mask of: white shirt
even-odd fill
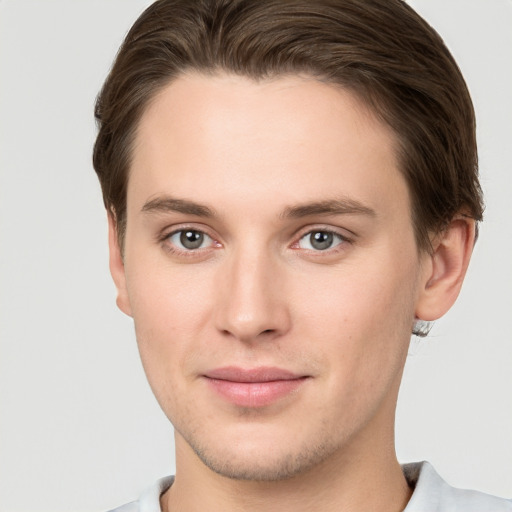
[[[455,488],[445,482],[428,462],[406,464],[401,467],[410,486],[414,488],[411,499],[403,512],[512,512],[512,499],[504,499],[480,492]],[[115,509],[110,512],[161,512],[160,505],[160,497],[173,483],[174,477],[167,477],[161,479],[143,493],[138,500]]]

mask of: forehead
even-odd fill
[[[248,200],[257,196],[283,203],[287,201],[328,199],[335,193],[341,195],[358,195],[360,200],[377,202],[405,184],[397,166],[394,134],[387,126],[378,121],[355,94],[307,76],[286,76],[258,82],[245,77],[222,74],[213,76],[191,73],[180,77],[168,85],[153,98],[141,119],[135,143],[128,192],[128,202],[147,200],[151,196],[179,191],[180,196],[205,202],[218,201],[220,193]]]

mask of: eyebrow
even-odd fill
[[[365,215],[375,217],[377,213],[373,209],[355,200],[348,198],[342,198],[335,200],[330,200],[308,203],[300,205],[287,207],[281,215],[282,218],[299,218],[316,215],[341,215],[354,214]]]
[[[166,213],[171,212],[187,214],[202,217],[210,218],[215,216],[215,212],[210,208],[204,205],[199,204],[189,200],[173,198],[168,196],[163,197],[158,197],[146,202],[142,208],[141,212],[154,213]]]
[[[355,200],[348,198],[313,202],[292,206],[286,207],[280,215],[281,219],[292,218],[301,218],[316,215],[341,215],[354,214],[365,215],[375,217],[377,213],[373,209]],[[205,205],[190,200],[174,198],[169,196],[163,196],[152,199],[146,202],[142,208],[141,212],[152,213],[179,213],[197,216],[207,218],[212,218],[216,216],[215,210]]]

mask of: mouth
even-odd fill
[[[297,391],[310,376],[299,375],[284,369],[272,367],[263,367],[248,369],[233,367],[225,367],[209,371],[204,376],[211,389],[222,398],[236,406],[250,408],[258,408],[267,406]]]

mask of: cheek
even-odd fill
[[[367,334],[379,326],[383,329],[395,327],[403,329],[403,323],[409,316],[413,315],[415,283],[417,274],[413,267],[397,269],[383,263],[377,265],[374,258],[368,264],[350,265],[322,273],[317,272],[305,277],[305,281],[299,285],[294,293],[300,299],[296,302],[301,305],[303,310],[301,316],[307,323],[320,329],[332,327],[336,332],[357,335]]]
[[[167,393],[165,389],[180,385],[178,377],[191,366],[186,362],[202,349],[201,342],[208,337],[204,335],[211,313],[210,291],[206,285],[209,281],[205,276],[184,267],[173,269],[164,264],[153,262],[146,264],[138,264],[136,269],[127,268],[127,282],[140,356],[149,381],[159,401],[161,393]]]
[[[357,390],[392,378],[401,368],[409,343],[414,316],[415,286],[417,271],[413,264],[408,267],[386,264],[385,253],[378,264],[372,257],[372,264],[345,268],[322,279],[318,276],[307,285],[302,314],[296,316],[299,320],[299,332],[304,333],[303,339],[315,340],[315,351],[331,369],[331,379],[350,383],[349,388]]]
[[[144,261],[141,257],[133,268],[126,266],[128,292],[135,321],[144,329],[150,328],[156,332],[160,331],[170,334],[177,334],[198,329],[202,324],[209,306],[211,291],[211,279],[204,270],[192,265],[171,266],[163,257],[148,258]]]

